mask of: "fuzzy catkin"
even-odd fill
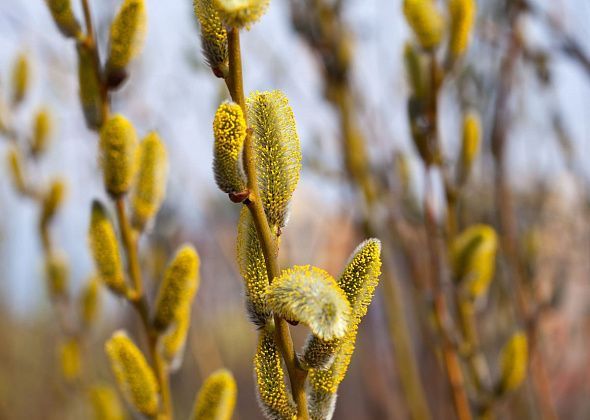
[[[519,387],[526,378],[528,359],[528,344],[526,334],[522,331],[514,334],[504,347],[500,356],[501,374],[499,382],[498,390],[500,394],[512,391]]]
[[[184,245],[177,253],[165,272],[163,281],[160,286],[155,306],[154,325],[159,331],[164,331],[177,319],[179,312],[190,305],[199,285],[199,268],[200,262],[199,257],[195,249],[189,245]]]
[[[194,6],[195,14],[200,24],[202,49],[207,63],[215,74],[219,77],[226,75],[229,70],[228,63],[229,59],[228,50],[228,38],[227,31],[219,16],[219,14],[213,5],[213,0],[194,0]]]
[[[137,138],[135,130],[132,124],[124,117],[118,114],[110,118],[100,130],[100,152],[101,163],[105,188],[112,196],[116,197],[124,194],[130,189],[136,170],[136,160]]]
[[[20,53],[17,57],[13,65],[11,78],[12,86],[12,97],[13,103],[18,104],[23,100],[26,95],[29,88],[30,80],[30,67],[28,58],[25,53]]]
[[[64,179],[58,178],[53,180],[48,190],[45,194],[43,199],[41,215],[41,224],[43,226],[50,222],[55,215],[60,206],[62,205],[65,199],[66,191],[66,185]]]
[[[98,129],[103,124],[105,117],[105,110],[103,107],[103,100],[101,90],[101,83],[100,76],[97,72],[97,64],[92,51],[83,44],[77,44],[79,98],[87,127],[94,130]]]
[[[80,298],[80,317],[86,326],[90,325],[96,320],[100,305],[99,300],[99,281],[97,277],[94,276],[89,279],[85,285]]]
[[[81,34],[81,27],[73,12],[71,4],[71,0],[45,0],[50,12],[57,27],[64,36],[74,38],[78,38]]]
[[[444,20],[438,9],[434,0],[404,0],[403,7],[403,11],[407,21],[415,34],[420,45],[425,49],[433,49],[437,47],[442,39],[444,28]]]
[[[237,392],[237,388],[235,380],[231,372],[225,369],[221,369],[211,374],[204,382],[196,398],[195,405],[190,420],[231,420],[236,401]]]
[[[114,292],[121,295],[125,295],[127,289],[117,240],[114,228],[106,213],[104,206],[99,202],[95,200],[92,205],[91,219],[88,233],[90,249],[92,254],[97,271],[101,280]]]
[[[173,372],[179,369],[182,363],[188,333],[190,324],[190,309],[188,305],[186,305],[178,311],[171,327],[167,330],[165,334],[160,337],[160,352],[163,358],[167,361],[169,370]]]
[[[23,169],[22,160],[21,154],[18,149],[14,145],[8,149],[7,156],[8,165],[13,184],[15,188],[19,193],[24,194],[27,192],[27,185]]]
[[[60,251],[53,251],[46,257],[45,264],[45,275],[47,282],[48,291],[51,298],[56,299],[64,297],[66,295],[69,281],[69,264],[65,253]]]
[[[477,5],[475,0],[449,0],[448,7],[450,18],[450,31],[449,50],[453,56],[458,57],[462,55],[468,47],[469,39],[475,19]]]
[[[31,150],[31,154],[35,157],[37,157],[43,153],[47,148],[52,131],[52,121],[50,111],[46,108],[42,108],[36,112],[33,122],[33,133],[30,146]]]
[[[147,27],[147,15],[144,0],[124,0],[119,10],[112,23],[110,31],[110,46],[107,64],[107,69],[122,70],[140,53],[144,43]]]
[[[238,193],[246,189],[245,178],[242,169],[241,160],[244,141],[246,137],[246,122],[241,108],[238,104],[231,102],[225,102],[219,106],[215,116],[213,124],[214,140],[214,155],[213,166],[216,183],[221,190],[226,193]]]
[[[116,391],[111,387],[107,385],[93,385],[89,392],[89,396],[92,406],[95,420],[125,420],[126,416]]]
[[[460,182],[465,182],[470,174],[473,163],[476,158],[479,151],[481,140],[481,122],[478,114],[474,112],[468,112],[464,115],[463,122],[463,126],[461,152],[459,174]]]
[[[155,416],[158,411],[158,387],[155,375],[142,353],[124,331],[121,330],[114,333],[112,337],[106,342],[105,349],[110,361],[112,371],[122,393],[130,404],[139,412],[148,416]]]
[[[270,0],[213,0],[213,4],[219,14],[221,19],[228,28],[242,28],[249,29],[251,25],[257,21],[266,13]]]
[[[137,174],[134,186],[132,190],[131,199],[132,220],[134,225],[137,229],[142,230],[149,220],[153,218],[159,210],[165,195],[166,184],[168,171],[167,151],[164,144],[156,132],[150,132],[139,145],[138,156]]]
[[[61,343],[59,350],[59,355],[62,375],[68,382],[72,382],[80,376],[82,364],[81,355],[80,344],[77,339],[72,337]]]

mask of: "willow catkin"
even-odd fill
[[[71,382],[75,380],[80,376],[82,363],[81,356],[80,344],[76,338],[72,337],[61,343],[59,350],[59,355],[61,370],[62,374],[66,381]]]
[[[140,230],[156,215],[164,199],[168,172],[167,152],[164,144],[156,132],[150,132],[139,145],[138,156],[137,174],[134,186],[132,190],[131,199],[132,220],[135,227]]]
[[[231,420],[236,401],[237,392],[237,388],[235,380],[231,372],[225,369],[221,369],[211,374],[204,382],[196,398],[191,420]]]
[[[221,19],[228,28],[244,28],[249,29],[251,25],[257,21],[266,13],[270,0],[213,0],[213,4],[218,12]]]
[[[54,299],[58,299],[64,297],[67,293],[69,278],[69,265],[67,257],[65,253],[61,251],[53,251],[47,255],[45,262],[45,274],[49,295]]]
[[[345,294],[340,288],[333,277],[321,269],[307,265],[308,266],[295,266],[291,269],[283,270],[280,276],[274,279],[267,292],[267,304],[274,313],[288,320],[300,322],[309,326],[313,333],[322,339],[329,340],[344,336],[347,330],[351,314],[351,308]]]
[[[30,146],[31,154],[35,157],[37,157],[44,153],[47,148],[52,132],[52,121],[50,111],[46,108],[42,108],[36,112],[33,122],[33,133]]]
[[[404,49],[404,61],[406,73],[412,92],[416,98],[425,98],[426,94],[425,72],[423,66],[422,57],[413,43],[407,42]]]
[[[42,204],[41,217],[41,225],[46,226],[53,218],[64,201],[66,193],[66,185],[64,179],[58,178],[52,181],[48,190],[44,195]]]
[[[114,228],[110,220],[107,215],[106,210],[102,204],[95,200],[92,205],[91,219],[88,234],[91,253],[99,276],[106,286],[116,293],[124,296],[127,290],[118,244]]]
[[[216,182],[219,188],[224,192],[230,194],[234,194],[239,193],[246,189],[246,184],[241,162],[242,152],[244,141],[246,137],[246,122],[241,108],[238,104],[231,102],[225,102],[219,106],[215,116],[213,124],[214,140],[214,153],[213,168]]]
[[[228,40],[227,31],[219,16],[219,14],[213,5],[213,0],[194,0],[194,6],[195,14],[200,24],[202,49],[207,63],[217,77],[225,77],[229,70]]]
[[[186,305],[178,311],[174,320],[170,328],[160,337],[159,344],[160,348],[159,350],[162,356],[167,363],[170,371],[173,372],[179,369],[182,363],[184,353],[190,324],[190,309],[189,305]]]
[[[17,57],[13,65],[11,78],[12,94],[12,100],[14,104],[19,104],[25,97],[29,88],[30,80],[30,67],[28,58],[25,53],[20,53]]]
[[[409,25],[415,34],[418,41],[423,49],[435,49],[440,43],[443,35],[444,27],[444,21],[442,16],[436,5],[435,0],[404,0],[403,5],[403,11]]]
[[[118,385],[122,393],[129,403],[138,411],[147,416],[155,416],[158,411],[158,387],[155,375],[142,353],[124,331],[119,330],[106,342],[105,349],[109,358],[112,370]]]
[[[449,51],[454,57],[458,57],[462,55],[468,47],[469,39],[473,26],[475,18],[477,5],[475,0],[450,0],[448,3],[448,7],[450,19],[450,30]]]
[[[23,194],[27,194],[27,185],[24,173],[21,154],[18,149],[14,145],[8,149],[7,156],[8,165],[12,181],[14,187],[19,193]]]
[[[117,197],[123,195],[130,189],[136,170],[136,160],[137,138],[135,130],[133,126],[126,118],[118,114],[109,119],[103,126],[100,131],[100,159],[103,172],[103,176],[105,188],[112,196]]]
[[[147,27],[147,15],[144,0],[124,0],[111,25],[110,32],[110,44],[107,63],[107,73],[117,72],[125,69],[131,61],[140,53],[144,43]]]
[[[71,4],[71,0],[45,0],[51,14],[56,25],[62,34],[67,37],[76,38],[80,37],[82,33],[80,25],[73,12]]]
[[[528,344],[526,334],[521,331],[515,333],[503,348],[500,356],[501,374],[498,386],[498,392],[501,394],[512,391],[519,387],[526,378],[528,361]]]
[[[80,317],[85,325],[88,326],[92,324],[97,318],[100,306],[99,297],[99,279],[93,275],[86,283],[82,291],[80,298]]]
[[[174,258],[166,270],[163,281],[160,286],[155,306],[154,325],[159,331],[164,331],[177,319],[179,312],[190,305],[199,285],[199,268],[200,262],[199,257],[195,249],[189,245],[185,245],[179,249]]]
[[[89,396],[92,406],[94,417],[95,420],[125,420],[126,418],[125,412],[123,407],[115,390],[111,387],[107,385],[93,385],[89,391]]]
[[[77,44],[78,70],[79,97],[86,124],[89,128],[95,130],[102,126],[105,118],[105,109],[103,105],[102,84],[95,55],[92,50],[84,44]]]
[[[469,112],[464,115],[463,120],[462,137],[461,152],[459,170],[459,182],[463,183],[468,179],[471,169],[479,151],[481,140],[481,122],[478,114],[474,112]]]

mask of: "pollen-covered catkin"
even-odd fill
[[[450,19],[450,30],[449,51],[454,57],[458,57],[462,55],[468,47],[469,39],[474,22],[476,11],[476,0],[449,0],[448,7]]]
[[[71,4],[71,0],[45,0],[51,14],[55,23],[62,34],[67,37],[76,38],[81,35],[81,27],[73,12]]]
[[[229,72],[228,59],[228,42],[227,31],[219,16],[218,12],[213,5],[213,0],[194,0],[194,6],[195,14],[200,24],[202,49],[207,63],[217,77],[223,77]]]
[[[66,381],[71,382],[75,380],[80,376],[82,363],[81,356],[80,344],[76,338],[72,337],[61,343],[59,350],[59,355],[61,370],[62,374]]]
[[[275,313],[288,320],[297,321],[307,325],[315,335],[324,340],[330,340],[345,336],[349,324],[351,313],[351,308],[346,296],[333,277],[323,270],[312,266],[295,266],[291,269],[283,270],[280,276],[274,279],[267,292],[267,304]]]
[[[265,13],[268,7],[270,0],[213,0],[213,3],[225,25],[230,28],[244,28],[249,29],[251,25],[260,19]]]
[[[47,108],[42,108],[36,112],[33,122],[33,133],[30,146],[31,154],[35,157],[40,156],[47,148],[52,131],[52,125],[51,114]]]
[[[136,159],[137,139],[135,130],[133,126],[126,118],[121,115],[115,115],[108,120],[103,126],[100,131],[100,142],[101,164],[103,171],[103,177],[106,190],[113,196],[116,197],[126,193],[131,186],[136,170]]]
[[[167,151],[164,144],[155,132],[150,132],[139,145],[138,156],[138,167],[137,174],[131,197],[132,222],[137,229],[142,230],[148,221],[153,218],[160,208],[165,195],[166,184],[168,171]]]
[[[85,285],[80,298],[80,317],[86,326],[90,325],[96,320],[100,305],[99,302],[99,279],[93,275]]]
[[[215,116],[213,124],[214,138],[214,156],[213,165],[215,180],[218,186],[223,192],[230,193],[238,193],[246,189],[245,178],[242,169],[241,160],[244,141],[246,137],[246,122],[241,108],[238,104],[231,102],[225,102],[219,106]]]
[[[20,53],[17,57],[13,65],[12,72],[12,97],[13,103],[18,104],[23,100],[27,93],[30,82],[30,67],[28,58],[25,53]]]
[[[69,264],[65,253],[60,251],[53,251],[46,257],[45,264],[45,276],[46,278],[48,291],[51,298],[56,299],[66,296],[69,280]]]
[[[113,21],[110,30],[110,45],[107,66],[107,72],[122,70],[140,53],[144,43],[147,27],[147,15],[144,0],[124,0],[124,1]]]
[[[416,36],[419,43],[425,49],[433,49],[437,47],[441,41],[444,29],[444,21],[442,16],[438,9],[434,0],[404,0],[403,9],[406,19]]]
[[[200,262],[199,257],[195,249],[189,245],[184,245],[177,253],[165,272],[163,281],[160,286],[155,306],[154,325],[160,331],[166,330],[174,321],[178,316],[179,312],[190,305],[199,285],[199,268]]]
[[[301,164],[301,150],[294,115],[286,97],[282,92],[276,90],[268,92],[254,92],[247,99],[248,114],[248,126],[253,129],[253,147],[257,178],[262,202],[270,227],[276,232],[286,224],[288,212],[288,206],[299,179]]]
[[[97,72],[97,67],[94,54],[85,44],[77,44],[79,97],[84,117],[88,128],[95,130],[102,126],[105,116],[101,91],[101,83],[100,76]]]
[[[528,360],[528,344],[526,336],[524,332],[516,332],[506,344],[503,349],[500,357],[501,375],[497,391],[501,394],[514,390],[520,386],[526,377]]]
[[[125,420],[126,418],[124,409],[115,390],[111,387],[107,385],[93,385],[89,392],[89,396],[92,406],[95,420]]]
[[[132,406],[141,413],[147,416],[156,416],[158,409],[158,387],[155,375],[142,353],[124,331],[119,330],[106,342],[105,349],[110,361],[112,371],[123,395]]]
[[[196,398],[195,406],[190,420],[231,420],[236,401],[237,392],[237,388],[235,380],[231,372],[225,369],[220,369],[209,376],[203,384]]]
[[[114,228],[106,213],[104,206],[99,202],[95,200],[92,205],[91,218],[88,235],[90,248],[99,277],[104,283],[108,287],[114,292],[121,295],[125,295],[127,290],[116,236]]]
[[[481,124],[478,113],[473,112],[467,112],[463,119],[463,126],[461,152],[459,171],[459,182],[464,183],[469,176],[471,169],[479,151],[481,140]]]

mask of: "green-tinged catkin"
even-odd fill
[[[169,370],[173,372],[179,369],[182,363],[190,324],[190,309],[188,305],[187,305],[179,310],[172,325],[159,340],[160,349],[159,350],[161,355],[168,364]]]
[[[19,151],[16,147],[9,147],[7,154],[7,160],[12,182],[14,187],[18,192],[22,194],[26,194],[27,190],[27,185],[24,173],[21,155]]]
[[[213,5],[217,10],[221,19],[228,28],[244,28],[249,29],[251,25],[257,21],[266,13],[270,0],[213,0]]]
[[[36,112],[33,122],[33,134],[31,140],[30,148],[31,154],[35,157],[37,157],[44,153],[47,148],[52,132],[52,121],[49,109],[45,108],[42,108]]]
[[[450,249],[451,265],[455,280],[464,287],[466,291],[472,298],[476,298],[486,293],[495,271],[495,260],[497,248],[497,235],[493,228],[482,224],[478,224],[465,229],[453,242]]]
[[[287,220],[289,202],[298,183],[301,166],[301,150],[294,115],[286,97],[282,92],[276,90],[268,92],[254,92],[247,98],[248,110],[248,126],[253,129],[253,146],[257,177],[261,198],[269,224],[273,230],[277,231],[285,225]]]
[[[416,98],[425,98],[426,94],[426,90],[425,73],[423,68],[422,57],[413,42],[407,42],[404,49],[404,60],[406,73],[412,92]]]
[[[497,390],[500,395],[514,390],[520,386],[526,377],[528,361],[528,345],[527,338],[524,332],[516,332],[506,344],[502,350],[500,358],[501,374],[498,385]]]
[[[103,100],[100,74],[98,72],[98,66],[93,51],[84,44],[77,44],[78,68],[79,97],[84,117],[88,128],[95,130],[102,126],[105,118],[105,109],[103,106]]]
[[[53,180],[49,187],[48,191],[44,194],[41,215],[41,225],[44,226],[48,224],[53,218],[64,201],[66,193],[66,185],[64,179],[58,178]]]
[[[86,327],[93,324],[97,317],[100,307],[99,284],[99,280],[96,276],[92,276],[85,284],[80,296],[80,317]]]
[[[215,180],[219,188],[224,192],[229,194],[243,192],[246,188],[245,177],[242,169],[241,160],[244,141],[246,137],[246,122],[241,108],[238,104],[231,102],[225,102],[220,105],[216,113],[213,124],[214,140],[214,152],[213,167]]]
[[[274,279],[267,292],[267,305],[276,314],[288,320],[300,322],[307,325],[315,335],[324,340],[330,340],[344,336],[348,328],[351,314],[351,308],[346,296],[333,277],[324,270],[307,265],[308,266],[295,266],[291,269],[283,270],[280,276]]]
[[[167,179],[168,169],[167,152],[164,144],[156,132],[150,132],[139,145],[138,155],[137,174],[131,197],[132,220],[135,227],[140,230],[157,214],[164,199]]]
[[[111,387],[107,385],[93,385],[89,392],[89,396],[92,406],[94,416],[94,420],[125,420],[126,418],[125,412],[123,407],[115,390]]]
[[[433,49],[438,46],[442,38],[444,30],[444,20],[434,0],[404,0],[403,7],[403,11],[407,21],[415,34],[420,45],[425,49]]]
[[[240,272],[245,281],[247,309],[250,320],[259,328],[264,327],[271,315],[271,311],[267,308],[265,295],[269,283],[266,268],[265,260],[256,229],[250,212],[247,207],[242,206],[238,225],[237,246],[237,261]]]
[[[59,357],[62,375],[66,381],[71,382],[75,381],[80,375],[82,365],[80,343],[75,337],[67,339],[59,345]]]
[[[147,27],[147,15],[144,0],[124,0],[124,1],[113,21],[110,30],[110,45],[107,64],[107,71],[109,72],[122,70],[140,53],[144,43]]]
[[[136,164],[137,138],[135,130],[133,126],[126,118],[121,115],[115,115],[108,120],[103,126],[100,131],[100,146],[101,164],[103,171],[103,177],[106,190],[112,195],[116,197],[126,193],[131,186],[136,170]]]
[[[450,19],[450,29],[449,52],[455,57],[461,56],[467,48],[469,43],[469,39],[475,19],[477,5],[475,0],[449,0],[448,7]]]
[[[231,420],[236,401],[237,391],[236,382],[231,372],[225,369],[220,369],[209,376],[203,384],[196,398],[195,406],[190,420]]]
[[[66,296],[69,282],[69,265],[67,257],[65,253],[61,251],[53,251],[47,255],[45,262],[45,275],[47,283],[48,294],[54,299],[58,299]]]
[[[45,0],[54,21],[61,33],[66,37],[77,38],[81,35],[81,27],[73,12],[71,4],[71,0]]]
[[[29,88],[30,80],[30,67],[28,58],[25,53],[20,53],[17,57],[13,65],[11,78],[12,86],[12,99],[13,103],[18,104],[23,100],[26,95]]]
[[[127,290],[117,239],[113,225],[107,214],[106,210],[102,204],[95,200],[92,205],[91,219],[88,233],[90,249],[92,254],[97,271],[102,282],[114,292],[121,295],[125,295]]]
[[[119,330],[106,342],[105,349],[110,360],[111,368],[122,393],[127,400],[137,411],[148,416],[155,416],[158,411],[158,387],[155,375],[142,353],[124,331]]]
[[[257,385],[257,398],[262,411],[265,417],[270,420],[292,420],[296,418],[297,410],[291,394],[287,388],[285,382],[285,374],[282,367],[282,359],[278,348],[275,343],[274,337],[273,324],[270,322],[268,326],[260,331],[257,349],[254,359],[255,374]]]
[[[200,24],[202,49],[207,63],[217,77],[225,77],[229,70],[228,40],[227,31],[219,16],[218,12],[213,5],[213,0],[194,0],[194,6],[195,14]]]
[[[199,257],[195,249],[189,245],[184,245],[177,253],[165,272],[163,280],[160,286],[155,306],[154,325],[158,330],[163,331],[167,329],[174,321],[178,316],[179,312],[190,305],[199,285]]]
[[[474,112],[467,112],[464,116],[463,120],[461,152],[459,170],[459,182],[463,183],[468,179],[471,169],[479,151],[481,140],[481,122],[478,114]]]

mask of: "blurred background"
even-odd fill
[[[242,36],[245,91],[280,89],[287,94],[295,115],[304,155],[301,180],[292,202],[290,221],[282,236],[280,265],[314,264],[337,276],[355,247],[368,233],[383,239],[386,271],[362,326],[350,370],[340,389],[335,419],[411,419],[400,377],[404,370],[396,356],[396,328],[405,323],[432,418],[453,418],[447,381],[434,350],[437,340],[428,320],[429,291],[420,283],[427,260],[421,206],[426,178],[410,133],[407,108],[409,86],[404,67],[404,46],[412,36],[403,16],[401,0],[272,0],[267,15]],[[462,196],[460,228],[485,221],[502,230],[497,190],[499,170],[506,176],[514,225],[510,239],[532,315],[523,322],[510,310],[516,287],[505,249],[498,254],[496,274],[488,294],[476,304],[482,352],[495,376],[499,351],[519,323],[534,324],[537,352],[542,363],[540,384],[532,380],[493,406],[497,418],[545,418],[586,419],[590,417],[590,195],[590,3],[586,0],[478,0],[478,14],[470,48],[460,65],[444,81],[439,102],[439,128],[444,155],[451,166],[459,157],[463,109],[475,109],[481,114],[483,133],[481,152]],[[198,25],[189,0],[147,1],[149,26],[145,48],[130,70],[130,79],[113,97],[112,109],[131,119],[140,136],[157,129],[166,144],[170,166],[166,200],[152,228],[140,243],[143,268],[152,291],[174,249],[186,241],[195,245],[202,259],[201,286],[193,307],[191,329],[182,369],[171,377],[177,418],[187,417],[203,378],[220,367],[231,369],[238,381],[237,419],[261,419],[256,401],[252,368],[257,333],[247,319],[243,301],[243,284],[235,263],[236,225],[240,209],[215,188],[212,170],[212,121],[217,106],[227,96],[224,84],[212,76],[201,55]],[[9,98],[11,72],[17,57],[23,52],[31,62],[31,89],[11,118],[23,137],[30,136],[32,117],[41,106],[50,108],[54,130],[46,156],[31,165],[35,182],[42,186],[58,175],[67,182],[67,199],[52,225],[53,237],[67,256],[70,268],[69,294],[75,302],[93,269],[86,242],[91,200],[106,197],[98,164],[96,134],[87,129],[78,102],[77,61],[73,42],[59,34],[43,0],[0,0],[0,96]],[[92,419],[89,405],[79,387],[63,380],[58,350],[60,340],[59,311],[50,301],[43,273],[43,252],[37,231],[38,205],[15,192],[4,157],[0,177],[0,419]],[[94,381],[113,382],[102,345],[116,328],[137,330],[138,320],[131,307],[102,291],[99,322],[85,337],[82,375]],[[120,1],[95,0],[90,2],[102,51],[106,50],[108,27]],[[435,173],[436,211],[444,218],[444,187]],[[500,158],[492,152],[499,135],[506,145]],[[296,343],[303,343],[307,330],[293,327]],[[345,105],[333,95],[335,85],[346,92]],[[5,156],[9,143],[1,138],[0,155]],[[319,21],[328,23],[328,33],[315,27]],[[81,5],[74,1],[74,10],[81,17]],[[357,172],[356,157],[364,162]]]

